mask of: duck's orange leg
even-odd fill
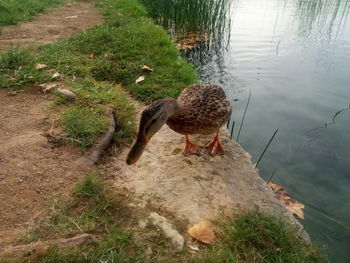
[[[185,147],[183,153],[186,156],[193,154],[198,154],[197,149],[199,146],[190,142],[188,137],[189,136],[185,135]]]
[[[210,153],[213,157],[216,153],[224,154],[225,152],[219,140],[219,130],[218,128],[216,135],[212,141],[206,145],[206,149],[207,147],[210,151]]]

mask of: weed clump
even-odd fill
[[[229,263],[236,262],[278,263],[292,263],[305,262],[312,263],[320,262],[321,257],[319,248],[299,238],[297,229],[280,218],[273,216],[264,214],[255,210],[241,215],[234,220],[227,220],[223,225],[222,232],[220,236],[221,243],[213,246],[205,253],[200,258],[195,260],[194,262],[212,263],[217,262]]]
[[[105,130],[106,126],[104,116],[104,112],[99,112],[93,111],[89,109],[76,106],[77,107],[68,108],[62,115],[62,120],[68,137],[72,142],[80,147],[82,151],[86,151],[90,146],[92,146],[97,139],[100,134]]]

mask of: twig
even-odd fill
[[[276,129],[276,130],[269,141],[261,155],[258,160],[255,166],[256,169],[259,164],[266,151],[273,140],[278,131],[278,129]]]
[[[55,121],[55,119],[53,116],[52,123],[50,130],[49,135],[52,136],[52,133]]]

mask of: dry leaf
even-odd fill
[[[91,59],[95,58],[94,57],[94,55],[95,54],[92,53],[88,54],[88,58]]]
[[[145,65],[144,65],[140,68],[145,71],[153,72],[153,69]]]
[[[145,80],[145,76],[143,75],[141,76],[135,80],[135,83],[139,83]]]
[[[277,192],[284,189],[283,187],[270,181],[269,183],[268,181],[268,184],[272,189],[274,192]]]
[[[207,244],[211,244],[215,238],[215,235],[213,230],[212,229],[210,222],[206,221],[200,221],[200,222],[194,225],[190,228],[188,230],[188,234],[194,238],[202,242]]]
[[[188,247],[192,249],[193,250],[198,251],[201,250],[197,247],[199,246],[194,245],[196,244],[187,243]]]
[[[60,77],[60,75],[57,71],[56,73],[54,73],[52,77],[51,78],[51,79],[55,79]]]
[[[47,83],[39,85],[44,88],[43,91],[45,93],[46,93],[52,89],[57,87],[59,85],[56,83]]]
[[[62,95],[67,98],[72,100],[76,99],[76,95],[72,92],[66,89],[60,88],[58,88],[57,91]]]
[[[176,37],[176,45],[178,49],[186,50],[187,49],[192,49],[198,46],[198,42],[202,42],[204,41],[209,43],[210,39],[209,35],[201,33],[191,32],[181,35],[182,34],[178,34]]]
[[[109,58],[108,54],[104,54],[104,60],[109,60]]]
[[[36,64],[35,67],[35,69],[39,70],[40,69],[46,68],[48,66],[45,64]]]
[[[66,19],[74,19],[78,17],[77,15],[72,15],[74,16],[68,16],[64,18]]]
[[[294,214],[299,217],[299,218],[304,219],[304,214],[303,210],[305,206],[301,203],[295,200],[290,194],[283,190],[283,187],[278,185],[271,182],[268,183],[275,193],[276,194],[276,198],[283,204],[284,204],[287,209],[293,214]]]

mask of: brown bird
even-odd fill
[[[178,99],[168,98],[158,100],[146,107],[142,113],[137,138],[126,159],[127,164],[133,164],[140,158],[147,144],[155,133],[158,132],[165,123],[173,130],[178,133],[185,135],[185,144],[184,155],[197,154],[197,149],[199,146],[190,142],[188,136],[192,134],[199,134],[208,135],[216,132],[214,139],[209,143],[206,146],[214,156],[217,152],[224,154],[224,150],[219,141],[219,130],[228,119],[231,114],[232,110],[230,103],[226,98],[224,90],[220,87],[216,85],[207,85],[195,84],[187,87],[183,90]]]

